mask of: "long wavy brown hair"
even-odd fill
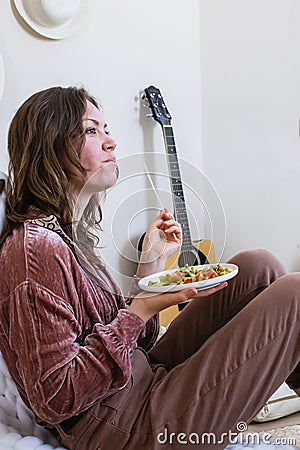
[[[80,162],[80,156],[84,145],[85,137],[82,120],[89,101],[99,109],[98,102],[84,88],[70,87],[51,87],[33,95],[23,103],[16,113],[10,125],[8,136],[9,167],[6,206],[6,223],[0,239],[0,247],[11,232],[26,220],[35,217],[55,215],[66,234],[73,239],[72,232],[72,219],[75,200],[73,196],[71,180],[79,174],[86,175],[86,171]],[[101,229],[100,224],[102,216],[98,194],[95,194],[90,200],[76,229],[78,244],[93,264],[98,262],[94,249],[98,241],[94,232],[95,228]]]

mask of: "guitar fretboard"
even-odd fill
[[[170,179],[175,220],[181,224],[183,236],[182,237],[182,250],[185,251],[193,248],[192,243],[185,201],[178,159],[177,155],[174,135],[172,126],[168,125],[163,125],[162,127],[167,157]]]

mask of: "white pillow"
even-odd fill
[[[20,396],[15,384],[10,375],[2,354],[0,351],[0,450],[65,450],[51,434],[51,433],[35,423],[33,412],[27,408]]]
[[[300,411],[300,399],[294,391],[284,382],[275,392],[270,398],[263,408],[259,412],[254,418],[253,421],[258,422],[264,422],[274,420]]]

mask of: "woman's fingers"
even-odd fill
[[[165,229],[164,228],[164,232],[168,234],[177,233],[181,233],[181,227],[178,225],[174,225],[169,227]]]
[[[167,234],[171,234],[176,233],[177,235],[181,234],[182,231],[181,226],[175,219],[171,218],[173,219],[166,220],[161,223],[160,229],[166,233]]]
[[[206,289],[203,290],[199,290],[196,296],[193,298],[206,297],[221,290],[225,288],[228,284],[227,282],[222,282],[216,286]]]

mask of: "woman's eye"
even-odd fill
[[[109,136],[110,134],[111,136],[111,134],[110,130],[106,129],[105,130],[105,134]]]
[[[92,128],[87,128],[85,131],[86,134],[97,134],[97,131],[95,127],[90,127]]]

